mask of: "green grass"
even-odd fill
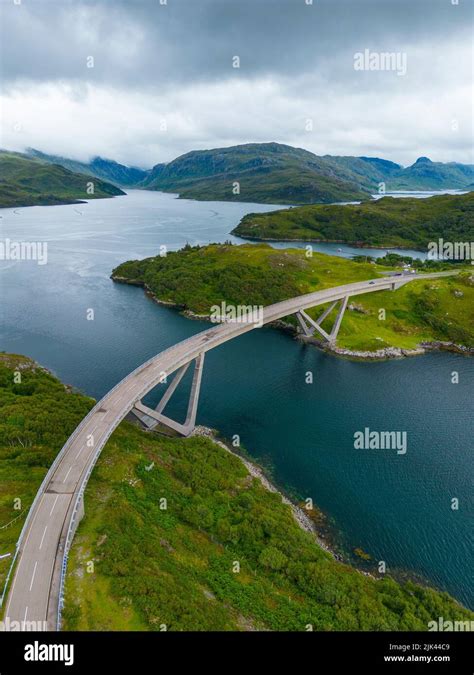
[[[11,153],[0,151],[0,207],[11,207],[37,205],[50,205],[70,203],[76,203],[81,200],[110,197],[125,194],[121,189],[96,177],[75,173],[61,166],[16,153]],[[94,186],[94,194],[88,194],[88,186],[92,182]]]
[[[146,433],[127,422],[121,424],[103,450],[85,493],[85,516],[78,528],[69,557],[63,618],[65,630],[241,630],[305,630],[309,623],[317,630],[425,630],[432,617],[442,616],[447,620],[472,620],[474,615],[446,594],[408,582],[399,584],[388,576],[375,580],[334,559],[317,545],[313,536],[297,526],[290,509],[277,494],[265,490],[237,457],[205,438],[173,439]],[[91,406],[91,400],[64,387],[59,381],[24,357],[2,354],[0,360],[0,406],[2,417],[0,430],[1,518],[10,519],[12,497],[20,497],[28,506],[47,468],[69,434]],[[19,529],[9,531],[8,539],[0,529],[1,551],[12,550]],[[14,372],[22,372],[23,384],[14,384]]]
[[[357,262],[316,253],[308,259],[303,249],[274,249],[265,244],[236,246],[214,244],[204,247],[189,247],[162,257],[124,263],[113,271],[113,277],[139,284],[145,284],[158,298],[199,314],[209,315],[211,306],[223,302],[236,305],[265,305],[320,289],[378,277],[385,268],[368,262]],[[421,342],[450,341],[470,347],[474,346],[474,271],[468,270],[457,277],[411,282],[395,292],[385,291],[358,296],[353,301],[355,308],[346,312],[338,338],[338,346],[356,350],[374,350],[386,347],[414,348]],[[323,325],[328,329],[334,319],[336,308]],[[324,308],[316,308],[308,313],[315,317],[322,313]],[[385,309],[385,319],[379,319],[381,309]]]
[[[358,205],[313,205],[260,214],[247,214],[233,231],[235,235],[257,239],[282,240],[329,241],[365,246],[413,248],[426,251],[428,243],[442,238],[446,241],[474,241],[474,192],[463,195],[440,195],[425,199],[387,197]]]

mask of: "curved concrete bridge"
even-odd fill
[[[83,494],[94,465],[111,434],[128,413],[133,412],[149,429],[161,423],[187,436],[194,428],[205,353],[231,339],[259,327],[257,323],[235,321],[221,324],[203,331],[158,354],[139,367],[122,380],[95,405],[74,431],[56,457],[41,486],[30,509],[18,542],[11,570],[15,570],[4,615],[4,624],[14,630],[55,630],[60,628],[63,589],[68,553],[77,526],[84,512]],[[310,335],[316,330],[328,341],[335,342],[349,297],[382,290],[393,290],[413,280],[434,278],[445,274],[437,274],[390,277],[354,283],[314,292],[265,307],[263,313],[263,324],[295,314],[305,335]],[[182,424],[164,416],[163,409],[193,360],[195,366],[186,421]],[[176,373],[155,411],[143,405],[140,400],[156,386],[172,373]],[[319,325],[339,302],[340,306],[332,331],[328,333]],[[306,314],[305,309],[325,304],[329,305],[316,322]]]

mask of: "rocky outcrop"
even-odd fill
[[[446,341],[433,341],[431,342],[427,342],[421,343],[421,347],[426,351],[430,350],[449,351],[466,355],[474,355],[474,347],[469,347],[462,345],[456,344],[452,342]]]

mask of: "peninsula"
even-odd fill
[[[203,317],[209,316],[211,307],[224,302],[231,305],[266,305],[313,291],[395,273],[396,268],[364,261],[356,261],[315,253],[309,257],[304,249],[274,249],[267,244],[253,245],[212,244],[204,247],[186,247],[179,251],[143,260],[125,262],[112,271],[112,280],[143,286],[157,301],[176,306],[189,313]],[[474,348],[474,275],[469,268],[460,268],[460,273],[453,277],[415,281],[393,293],[388,291],[360,296],[349,304],[338,337],[337,348],[356,353],[375,353],[385,350],[388,357],[394,348],[421,353],[420,346],[440,343],[447,348]],[[334,320],[335,309],[321,325],[329,327]],[[295,318],[289,317],[286,326],[296,330]],[[321,308],[308,312],[315,320],[321,313]]]

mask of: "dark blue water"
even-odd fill
[[[217,428],[228,437],[238,434],[244,447],[256,458],[270,466],[277,482],[301,497],[310,497],[332,518],[347,548],[361,547],[377,561],[384,560],[389,570],[410,569],[474,607],[470,574],[472,567],[472,402],[474,398],[474,360],[453,355],[435,354],[414,359],[380,363],[354,363],[328,356],[273,329],[261,329],[226,344],[207,355],[197,422]],[[174,249],[188,242],[222,241],[246,211],[268,210],[269,206],[194,202],[174,199],[168,195],[133,193],[124,199],[102,200],[79,206],[47,207],[0,211],[1,238],[49,241],[49,263],[42,267],[33,262],[0,263],[1,328],[0,350],[27,354],[53,370],[63,380],[98,398],[139,363],[173,343],[205,328],[207,324],[182,318],[176,311],[155,305],[140,289],[115,284],[109,280],[110,270],[122,260],[154,254],[163,243]],[[354,450],[353,433],[367,426],[376,430],[407,431],[408,445],[406,456],[391,450]],[[185,393],[178,390],[169,412],[179,415],[184,411]],[[451,372],[459,371],[460,384],[451,384]],[[315,374],[312,385],[304,383],[308,370]],[[451,499],[459,498],[459,511],[451,510]],[[86,321],[87,310],[94,309],[94,321]]]

